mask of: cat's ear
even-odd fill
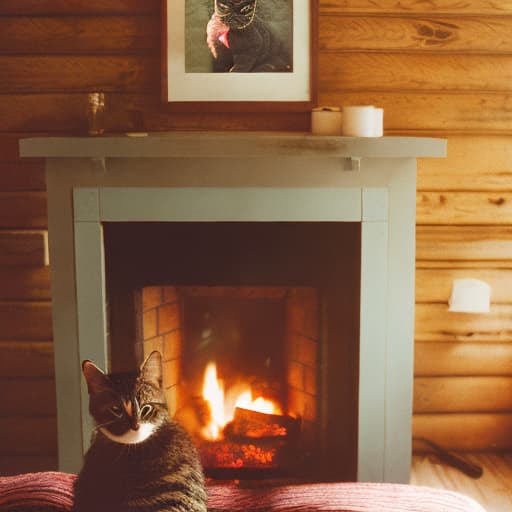
[[[159,351],[153,351],[147,358],[144,362],[141,367],[141,375],[144,381],[149,382],[154,385],[159,389],[163,388],[162,387],[163,372],[162,365],[162,357]]]
[[[107,390],[111,389],[110,382],[108,378],[105,373],[90,361],[85,359],[82,364],[82,370],[87,383],[88,389],[89,394],[97,394]]]

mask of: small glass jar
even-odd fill
[[[88,125],[88,133],[92,136],[102,135],[105,130],[105,96],[103,92],[93,92],[88,95],[87,115]]]

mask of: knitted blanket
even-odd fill
[[[245,488],[229,483],[214,483],[208,486],[209,500],[209,507],[212,511],[233,512],[403,512],[486,512],[483,508],[473,500],[458,493],[425,487],[399,484],[357,483],[323,483]],[[70,512],[73,500],[72,488],[76,475],[56,472],[41,472],[8,477],[0,477],[0,512]]]

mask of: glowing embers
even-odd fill
[[[293,452],[292,448],[297,442],[300,432],[300,420],[283,414],[280,405],[262,396],[255,398],[248,384],[234,385],[224,392],[223,381],[217,377],[216,363],[210,362],[205,368],[203,384],[203,398],[207,404],[209,412],[207,423],[201,431],[203,439],[200,443],[200,449],[203,465],[207,468],[246,468],[257,469],[286,467],[290,465]]]

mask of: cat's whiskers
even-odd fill
[[[111,424],[115,422],[117,420],[111,420],[107,422],[105,422],[94,427],[94,431],[98,431],[99,429],[103,427]]]

